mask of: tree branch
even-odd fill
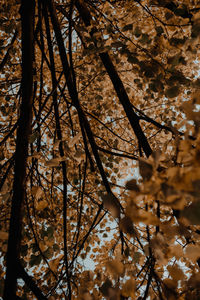
[[[15,161],[14,176],[13,192],[11,212],[9,233],[8,246],[6,261],[6,275],[3,299],[8,300],[15,299],[16,295],[17,281],[17,260],[19,259],[21,238],[22,214],[22,208],[24,203],[26,182],[26,170],[28,151],[28,140],[31,132],[32,112],[33,76],[33,53],[34,49],[33,44],[33,24],[35,1],[33,0],[28,1],[22,0],[21,9],[20,11],[21,15],[22,37],[22,84],[21,82],[22,100],[20,110],[19,127],[18,125],[17,135]]]
[[[133,110],[132,105],[127,94],[123,84],[120,78],[114,65],[113,64],[109,55],[107,52],[101,52],[103,53],[99,53],[99,55],[104,66],[108,74],[119,99],[119,100],[123,107],[129,121],[136,136],[138,140],[138,142],[147,157],[152,153],[152,150],[145,135],[144,134],[141,127],[139,123],[139,119],[137,115]],[[82,19],[86,26],[90,26],[92,18],[88,9],[85,4],[86,3],[81,2],[78,0],[76,0],[75,4],[79,12]],[[90,31],[90,35],[93,36],[93,35],[97,30],[98,29],[94,28]]]
[[[39,300],[47,300],[47,299],[40,290],[36,284],[31,276],[29,275],[28,274],[22,266],[20,262],[18,262],[18,277],[23,279],[23,280],[27,286],[33,293],[37,298]]]

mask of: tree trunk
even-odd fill
[[[31,130],[32,114],[33,75],[33,26],[35,2],[34,0],[22,0],[20,12],[21,13],[22,43],[22,81],[21,83],[22,99],[20,110],[20,114],[17,133],[16,150],[15,156],[14,179],[11,211],[9,232],[8,247],[6,261],[6,275],[3,299],[6,300],[16,299],[17,282],[18,272],[17,264],[20,254],[21,233],[23,210],[22,212],[25,195],[26,177],[26,170],[28,151],[28,142]]]

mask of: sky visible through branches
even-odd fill
[[[0,184],[0,295],[4,300],[17,299],[117,300],[166,299],[199,299],[200,293],[200,226],[200,135],[199,131],[200,117],[199,41],[200,37],[200,2],[196,0],[177,1],[173,0],[108,0],[1,0],[0,7]]]

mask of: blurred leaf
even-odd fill
[[[198,245],[189,244],[189,246],[188,244],[185,250],[186,254],[186,255],[188,258],[194,262],[196,262],[196,261],[200,256],[200,246]]]
[[[129,63],[137,64],[139,61],[136,56],[135,56],[131,54],[127,57],[129,58],[127,59]]]
[[[193,202],[190,206],[183,209],[181,213],[181,216],[187,218],[185,219],[189,220],[190,224],[195,225],[200,225],[200,201],[196,201],[198,202]]]
[[[135,293],[135,280],[131,279],[129,279],[123,284],[122,289],[122,295],[125,297],[132,297],[130,298],[134,299]]]
[[[33,132],[29,138],[29,143],[31,143],[31,144],[35,142],[35,141],[40,135],[38,131],[34,131],[36,132]]]
[[[49,238],[52,238],[54,233],[54,227],[53,226],[49,226],[47,229],[47,234]]]
[[[55,252],[60,250],[60,248],[58,244],[54,244],[53,247],[53,249]]]
[[[42,259],[41,255],[31,255],[30,262],[29,263],[31,267],[36,266],[34,265],[39,265]]]
[[[53,249],[54,248],[50,247],[48,249],[43,252],[44,256],[48,259],[52,258],[52,257],[54,253]]]
[[[21,252],[20,252],[22,256],[26,256],[28,251],[28,245],[21,245]]]
[[[8,232],[0,231],[0,240],[7,240],[8,238]]]
[[[140,40],[140,43],[145,44],[149,44],[151,41],[151,39],[150,39],[148,34],[142,34],[142,36]]]
[[[133,26],[132,22],[131,24],[129,24],[125,25],[122,29],[122,31],[125,31],[132,30]]]
[[[36,205],[36,207],[35,205],[36,209],[40,211],[41,210],[43,210],[48,207],[48,202],[45,200],[41,200],[43,201],[39,201]]]
[[[153,166],[149,163],[148,163],[145,161],[141,159],[139,161],[139,170],[140,174],[144,180],[148,180],[146,181],[150,180],[153,174]]]
[[[158,26],[155,28],[158,35],[160,35],[164,32],[162,27],[160,26]]]
[[[125,187],[127,190],[131,190],[137,192],[141,191],[140,190],[139,186],[137,184],[136,180],[134,179],[127,181]]]
[[[139,37],[141,34],[142,33],[140,28],[137,26],[134,31],[134,35],[137,37]]]
[[[122,275],[122,274],[124,270],[124,266],[120,260],[116,259],[113,260],[106,263],[106,267],[110,274],[112,274],[114,276],[118,276]]]
[[[4,280],[2,279],[0,279],[0,297],[3,297],[4,285]]]
[[[109,193],[111,194],[107,194],[102,196],[103,202],[104,207],[109,211],[114,218],[118,218],[120,214],[120,205],[118,199],[113,195],[115,194]]]
[[[172,87],[171,87],[166,90],[165,91],[165,96],[169,98],[173,98],[178,96],[179,94],[179,87],[178,86],[174,86]]]
[[[170,275],[173,279],[173,280],[177,281],[179,280],[183,280],[185,276],[184,275],[184,274],[180,267],[176,264],[172,265],[169,265],[167,268],[168,271]]]
[[[99,289],[104,296],[108,296],[109,294],[109,290],[112,286],[112,282],[108,279],[106,279],[106,280],[103,284]]]
[[[135,263],[139,263],[140,257],[141,257],[141,253],[139,252],[134,252],[133,256],[133,260]]]
[[[60,156],[59,158],[54,158],[45,162],[45,166],[48,167],[58,167],[61,160]]]
[[[81,130],[77,135],[72,138],[68,144],[69,147],[71,148],[78,142],[82,135]]]
[[[191,34],[192,38],[197,38],[200,34],[200,21],[198,20],[197,20],[193,23],[192,27],[192,31]]]
[[[135,233],[132,220],[130,219],[132,218],[130,218],[126,216],[127,217],[122,218],[120,221],[119,225],[121,230],[125,233],[129,233],[131,235],[135,235]]]

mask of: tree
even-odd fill
[[[70,0],[60,1],[46,0],[14,1],[1,1],[2,16],[0,20],[1,47],[0,58],[1,81],[0,164],[1,181],[0,244],[1,262],[0,293],[4,300],[11,299],[148,299],[199,299],[199,286],[200,248],[199,244],[200,224],[200,208],[199,119],[199,58],[200,5],[198,1],[115,0]],[[89,257],[93,262],[93,267],[88,267]]]

